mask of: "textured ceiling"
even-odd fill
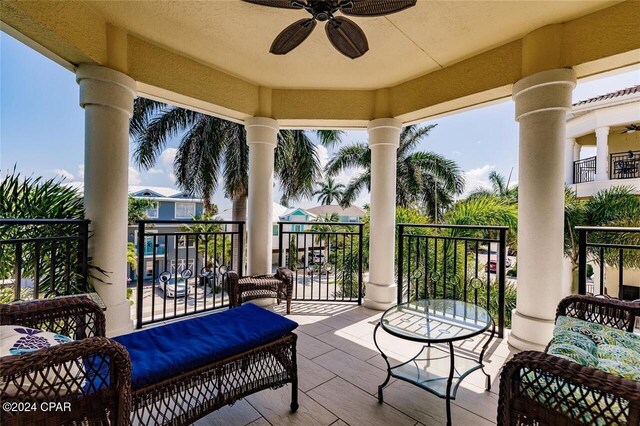
[[[89,1],[90,6],[110,23],[151,42],[256,84],[277,88],[372,89],[391,86],[444,67],[521,37],[533,30],[548,24],[564,22],[604,8],[619,2],[598,0],[586,1],[436,1],[418,0],[416,7],[386,17],[368,18],[351,18],[363,28],[368,38],[370,49],[362,58],[351,60],[336,52],[327,39],[321,22],[303,45],[283,57],[268,54],[272,40],[286,25],[309,15],[301,10],[287,10],[256,6],[237,0],[198,1]]]

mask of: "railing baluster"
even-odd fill
[[[143,318],[143,302],[144,280],[144,262],[145,240],[145,223],[141,220],[138,224],[138,269],[137,286],[136,327],[138,329],[142,328]],[[154,283],[152,278],[151,289],[152,287],[152,298],[153,296]]]

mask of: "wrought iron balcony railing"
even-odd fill
[[[595,180],[596,166],[596,156],[579,160],[574,162],[574,178],[573,183],[575,184],[594,181]]]
[[[610,158],[609,169],[610,179],[625,179],[640,178],[640,150],[636,151],[630,151],[610,154]]]

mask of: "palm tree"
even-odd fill
[[[396,201],[397,205],[405,207],[412,206],[421,206],[426,214],[436,216],[453,203],[455,195],[462,193],[464,186],[464,179],[462,171],[455,162],[433,152],[414,151],[416,147],[428,134],[435,125],[420,127],[415,124],[404,128],[401,133],[399,147],[397,153],[397,168]],[[371,152],[366,143],[357,143],[341,148],[326,166],[326,174],[330,177],[334,177],[342,171],[349,168],[363,169],[364,171],[349,182],[341,200],[341,205],[347,206],[354,202],[361,191],[365,188],[370,190],[371,174]]]
[[[518,189],[517,186],[511,188],[510,185],[511,175],[507,178],[495,171],[493,171],[489,174],[488,178],[491,185],[491,189],[477,188],[469,194],[468,198],[491,196],[496,196],[505,199],[511,203],[517,202]]]
[[[323,205],[330,205],[336,202],[340,202],[342,196],[344,191],[345,186],[342,184],[337,184],[333,178],[328,178],[326,182],[320,183],[320,188],[312,193],[314,195],[318,195],[318,201]]]
[[[225,195],[233,201],[232,218],[235,222],[245,220],[248,189],[248,149],[244,126],[212,116],[143,98],[137,98],[134,103],[134,112],[130,127],[130,133],[134,141],[134,159],[140,169],[148,169],[154,166],[170,138],[181,136],[174,163],[177,184],[182,190],[204,198],[205,210],[211,211],[211,198],[219,183],[219,177],[223,178]],[[311,198],[313,194],[313,183],[321,177],[321,167],[313,142],[304,130],[281,130],[278,136],[278,144],[275,151],[275,170],[282,193],[283,203],[301,198]],[[320,130],[315,133],[322,144],[329,146],[339,142],[343,131]]]

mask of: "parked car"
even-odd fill
[[[492,273],[496,273],[497,269],[497,261],[493,260],[490,260],[485,266],[485,271],[489,271]]]
[[[185,296],[190,293],[190,289],[186,282],[183,278],[177,278],[177,283],[175,278],[171,278],[167,280],[163,280],[162,277],[157,281],[157,286],[163,293],[165,298],[169,297],[172,298],[180,298]]]

